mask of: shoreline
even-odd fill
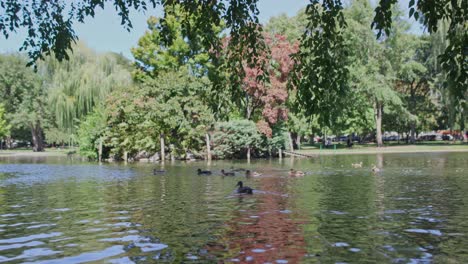
[[[31,150],[0,150],[0,158],[5,157],[67,157],[67,152],[63,151],[50,151],[38,152],[34,152]]]
[[[408,145],[404,146],[390,146],[379,148],[375,147],[348,149],[339,149],[335,150],[331,149],[322,150],[316,149],[308,149],[296,150],[293,152],[285,151],[284,156],[289,157],[295,157],[312,158],[324,155],[345,155],[378,154],[385,154],[424,153],[455,153],[468,152],[468,145],[427,146],[427,145]],[[44,152],[34,152],[31,150],[0,150],[0,158],[15,157],[67,157],[68,150],[62,150],[48,149]]]
[[[402,154],[409,153],[407,154],[416,153],[453,153],[468,152],[468,148],[463,148],[459,149],[439,149],[441,150],[433,149],[425,149],[427,150],[421,149],[399,150],[395,149],[381,150],[339,150],[333,151],[335,150],[315,151],[299,151],[297,156],[305,155],[313,157],[324,155],[350,155],[373,154]],[[284,154],[287,156],[296,156],[286,153]]]

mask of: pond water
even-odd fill
[[[100,164],[79,162],[65,158],[0,158],[0,262],[21,263],[306,263],[468,263],[468,153],[432,153],[428,154],[345,155],[327,156],[311,159],[256,160],[248,164],[243,161],[215,161],[209,166],[204,162],[178,162],[164,164],[165,174],[153,175],[152,170],[161,166],[152,164]],[[219,170],[232,168],[247,168],[262,173],[263,177],[247,178],[241,173],[234,177],[221,177]],[[235,185],[240,180],[256,190],[253,195],[235,195]],[[287,177],[291,167],[305,171],[306,175],[300,178]],[[215,173],[210,176],[198,176],[196,168],[210,169]],[[376,164],[383,169],[375,175],[370,170],[371,164]],[[353,169],[350,163],[363,161],[363,168]]]

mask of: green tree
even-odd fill
[[[99,145],[102,144],[103,139],[103,135],[105,131],[107,123],[107,115],[105,111],[102,107],[96,107],[93,112],[89,113],[80,124],[77,135],[79,147],[79,153],[80,155],[89,159],[94,160],[98,159],[99,149]]]
[[[204,47],[218,49],[222,48],[211,25],[220,25],[224,20],[233,40],[228,48],[232,53],[230,66],[242,71],[242,62],[245,49],[249,53],[247,57],[249,64],[254,63],[256,55],[260,54],[266,47],[257,41],[263,37],[258,30],[258,15],[257,0],[203,1],[194,1],[120,0],[103,0],[68,2],[64,0],[55,1],[27,0],[24,1],[4,1],[0,6],[0,13],[4,14],[0,19],[0,30],[5,37],[21,28],[25,28],[28,35],[21,48],[28,51],[32,63],[52,52],[59,60],[68,59],[68,51],[77,39],[73,26],[75,22],[83,23],[86,17],[94,17],[96,8],[104,8],[106,3],[112,4],[121,18],[122,25],[129,30],[133,26],[129,18],[130,10],[145,11],[150,5],[154,8],[160,4],[164,11],[179,4],[190,16],[195,16],[194,25],[186,18],[183,24],[184,31],[189,32],[194,29],[203,36]],[[323,109],[338,103],[336,97],[341,97],[346,89],[346,79],[344,66],[334,65],[333,61],[342,61],[343,53],[341,44],[343,29],[346,25],[342,13],[343,5],[342,1],[326,0],[311,0],[306,9],[308,25],[302,39],[302,49],[297,58],[305,67],[301,69],[298,83],[303,83],[299,97],[301,102],[311,110],[319,103],[314,98],[327,96],[319,107]],[[465,100],[467,78],[465,46],[467,42],[466,23],[468,8],[468,1],[458,0],[422,1],[410,0],[409,5],[409,16],[423,23],[432,34],[438,31],[439,21],[450,20],[447,32],[448,44],[442,56],[442,65],[446,70],[452,95],[458,100]],[[399,0],[380,0],[371,26],[378,31],[378,38],[385,32],[389,36],[392,25],[394,6]],[[323,84],[321,78],[327,78],[331,85]],[[162,23],[163,32],[168,32],[166,23]],[[313,66],[318,69],[306,71],[307,66]],[[321,88],[327,90],[326,94],[319,92]],[[312,80],[309,86],[305,80]],[[311,100],[301,100],[303,96]],[[311,86],[313,91],[308,91]],[[172,40],[167,38],[168,43]]]
[[[249,155],[258,155],[262,148],[262,137],[253,121],[249,120],[233,120],[235,121],[217,123],[215,132],[213,136],[213,151],[216,157],[221,158],[250,158]]]
[[[6,136],[9,135],[10,131],[11,125],[8,124],[6,119],[5,118],[5,109],[3,105],[4,104],[0,104],[0,140],[4,140],[2,139]]]
[[[141,151],[153,152],[160,150],[165,156],[166,141],[175,148],[170,150],[172,155],[184,154],[188,151],[201,149],[205,135],[214,122],[213,115],[206,103],[206,99],[210,92],[211,84],[206,76],[202,78],[189,75],[186,69],[182,68],[176,72],[170,71],[160,73],[155,79],[148,79],[138,87],[117,91],[108,98],[107,110],[110,114],[108,124],[109,129],[106,133],[108,144],[112,147],[115,154],[120,155],[124,152],[135,154]],[[158,145],[157,141],[164,140],[164,144]]]
[[[32,142],[34,151],[44,151],[43,138],[43,126],[47,122],[46,95],[45,88],[42,83],[40,77],[29,68],[25,66],[26,62],[25,58],[18,55],[8,55],[0,56],[0,103],[5,104],[5,110],[8,122],[12,126],[13,132],[24,130],[29,130],[31,134],[30,138]]]
[[[288,41],[293,43],[299,41],[305,31],[307,23],[307,18],[305,13],[305,9],[301,9],[295,16],[289,17],[285,14],[281,14],[277,16],[271,17],[266,24],[264,29],[266,33],[270,34],[271,36],[278,35],[282,35],[287,37]]]
[[[45,61],[39,64],[38,73],[42,76],[48,88],[48,101],[49,107],[53,115],[57,128],[69,134],[75,134],[77,128],[81,119],[89,113],[93,111],[94,106],[104,101],[107,95],[114,89],[121,86],[127,86],[131,84],[131,80],[130,73],[125,69],[125,65],[120,65],[118,58],[115,54],[97,54],[88,48],[84,44],[79,43],[74,52],[70,57],[68,61],[59,62],[54,57],[47,57]]]
[[[383,146],[382,135],[382,120],[385,105],[401,106],[402,103],[398,93],[394,90],[395,78],[395,70],[389,60],[395,60],[390,54],[397,53],[393,44],[397,43],[401,45],[396,38],[388,39],[384,42],[380,43],[375,39],[374,32],[367,27],[372,18],[372,10],[368,0],[359,0],[354,2],[346,12],[348,27],[345,33],[347,49],[352,62],[349,69],[351,74],[350,83],[355,97],[363,96],[368,102],[361,100],[357,107],[362,107],[361,112],[365,113],[367,108],[372,108],[374,113],[376,137],[378,146]]]

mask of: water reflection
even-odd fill
[[[298,263],[303,259],[306,253],[305,246],[305,241],[299,225],[300,223],[291,216],[292,211],[289,210],[288,201],[289,197],[287,188],[289,180],[296,180],[285,176],[288,172],[277,175],[271,173],[257,179],[256,186],[262,192],[256,192],[255,196],[239,195],[237,198],[238,204],[232,220],[228,221],[227,225],[229,230],[226,234],[225,243],[224,247],[230,262],[248,262],[253,261],[257,263]],[[220,245],[216,245],[213,251],[219,251]],[[211,244],[209,248],[214,247]]]
[[[467,157],[464,153],[452,154],[433,153],[429,154],[402,154],[331,156],[309,159],[255,160],[250,163],[213,161],[210,168],[215,172],[213,176],[198,176],[195,171],[199,167],[206,167],[204,163],[165,163],[165,175],[152,175],[152,164],[92,164],[57,158],[33,160],[8,158],[0,160],[0,262],[25,263],[80,263],[84,262],[133,263],[163,262],[168,263],[231,263],[334,263],[338,262],[403,263],[464,263],[468,258],[468,251],[464,245],[468,245],[468,178],[462,173],[468,169]],[[242,167],[263,173],[262,177],[246,179],[242,176],[220,177],[218,171],[232,167]],[[250,196],[234,194],[235,184],[240,180],[259,191]],[[289,178],[287,172],[291,167],[308,172],[304,178]],[[370,170],[371,163],[377,165],[384,170],[375,176]],[[350,164],[363,161],[363,168],[352,168]]]

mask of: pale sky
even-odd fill
[[[99,52],[112,51],[123,54],[129,58],[133,58],[130,51],[131,47],[136,46],[138,39],[142,36],[146,29],[146,19],[152,15],[161,15],[157,10],[149,10],[146,14],[134,12],[130,15],[133,25],[133,29],[128,33],[120,24],[120,20],[112,6],[108,5],[105,9],[97,11],[95,17],[87,19],[84,24],[75,24],[74,28],[80,40],[84,42],[90,47]],[[259,15],[260,22],[264,23],[268,21],[270,17],[285,13],[289,16],[293,16],[297,13],[299,9],[304,8],[308,2],[307,0],[260,0],[259,3],[260,17]],[[25,35],[25,31],[21,31],[16,34],[12,34],[7,40],[0,34],[0,53],[11,52],[17,52],[22,43]],[[407,0],[402,1],[407,3]],[[407,8],[407,5],[402,7]]]

